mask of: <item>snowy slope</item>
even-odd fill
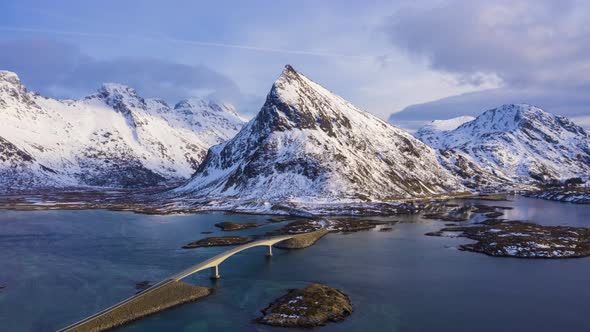
[[[164,101],[141,98],[132,88],[117,84],[105,84],[95,94],[80,100],[57,100],[46,98],[30,92],[21,84],[16,74],[0,70],[0,122],[4,151],[0,151],[0,159],[12,160],[0,163],[0,171],[7,175],[0,178],[0,190],[23,189],[23,183],[30,183],[34,186],[112,186],[116,187],[149,186],[190,177],[204,157],[208,148],[229,138],[237,132],[243,121],[230,106],[219,106],[210,102],[199,108],[179,110],[169,107]],[[14,149],[21,152],[15,155],[28,156],[24,160],[16,161],[14,152],[5,152]],[[209,118],[207,112],[215,113],[215,117]]]
[[[457,181],[437,163],[436,154],[432,149],[401,129],[396,128],[368,113],[362,111],[353,105],[297,72],[291,66],[287,66],[273,86],[261,110],[233,139],[211,148],[205,160],[193,178],[184,185],[174,190],[174,194],[248,200],[304,202],[330,202],[349,200],[382,200],[432,195],[460,189]]]
[[[530,185],[580,176],[586,179],[590,173],[590,134],[566,118],[548,113],[534,106],[523,104],[508,104],[485,112],[472,121],[465,123],[453,130],[439,132],[434,140],[428,130],[416,132],[417,137],[439,150],[441,162],[449,169],[460,175],[472,186],[495,186],[509,184],[521,184]]]
[[[453,130],[465,123],[471,121],[475,119],[475,117],[469,116],[461,116],[446,120],[435,120],[428,124],[420,128],[414,135],[430,146],[438,146],[440,137],[444,135],[444,132]]]
[[[233,105],[225,103],[218,103],[202,99],[188,99],[180,102],[175,105],[173,109],[158,108],[158,114],[167,120],[173,127],[187,129],[196,133],[200,140],[208,146],[219,144],[234,136],[242,127],[246,121],[236,111]]]

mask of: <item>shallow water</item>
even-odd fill
[[[391,218],[402,221],[390,232],[367,231],[350,234],[329,234],[312,247],[303,250],[285,251],[275,249],[273,258],[265,258],[265,248],[254,248],[233,256],[219,267],[222,279],[211,283],[206,271],[190,277],[189,282],[215,287],[215,292],[208,298],[161,313],[118,329],[122,331],[285,331],[250,323],[267,304],[290,288],[302,286],[309,282],[321,282],[340,289],[350,296],[356,312],[344,322],[329,324],[318,331],[501,331],[510,330],[533,331],[587,331],[590,324],[586,306],[590,299],[590,258],[555,260],[531,260],[489,257],[481,254],[457,251],[456,247],[467,239],[427,237],[422,234],[441,228],[443,223],[409,216]],[[42,211],[22,212],[0,211],[0,284],[7,286],[0,293],[0,331],[51,331],[91,314],[135,293],[135,282],[143,280],[157,281],[226,249],[219,248],[179,249],[182,245],[208,235],[201,235],[200,231],[214,231],[214,236],[223,233],[212,225],[221,221],[253,222],[267,221],[268,216],[226,215],[219,213],[167,216],[151,216],[122,212],[94,211]],[[579,205],[516,197],[513,202],[477,202],[489,205],[508,205],[516,208],[505,212],[507,218],[533,221],[553,225],[561,224],[590,227],[590,206]],[[222,234],[257,234],[276,228],[282,224],[269,224],[260,228]]]

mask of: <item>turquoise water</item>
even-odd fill
[[[590,258],[558,260],[531,260],[498,258],[455,250],[466,239],[426,237],[422,234],[442,227],[444,223],[411,216],[392,218],[401,221],[392,232],[367,231],[350,234],[330,234],[308,249],[291,251],[274,250],[273,258],[265,258],[265,248],[254,248],[233,256],[220,266],[221,280],[211,283],[206,271],[189,278],[190,282],[215,287],[215,292],[208,298],[155,315],[121,328],[116,331],[286,331],[255,324],[251,322],[267,304],[290,288],[302,286],[309,282],[320,282],[341,289],[350,296],[356,312],[343,323],[332,323],[317,330],[324,331],[552,331],[587,331],[590,325],[586,307],[590,299]],[[175,216],[151,216],[122,212],[94,211],[45,211],[23,212],[0,211],[0,284],[7,286],[0,293],[0,331],[51,331],[91,314],[135,293],[135,282],[143,280],[159,280],[228,248],[179,249],[182,245],[205,236],[200,231],[214,231],[214,236],[222,233],[212,225],[221,221],[252,222],[266,221],[267,216],[260,216],[213,213]],[[507,213],[508,218],[529,219],[545,224],[566,224],[590,227],[590,207],[517,197],[513,202],[485,202],[489,205],[508,205],[516,207]],[[281,225],[270,224],[234,234],[262,233]]]

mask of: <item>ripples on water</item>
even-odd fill
[[[391,218],[402,222],[394,226],[394,232],[369,231],[350,234],[330,234],[308,249],[291,251],[274,250],[275,256],[270,259],[265,258],[265,248],[253,248],[231,258],[219,267],[222,279],[212,284],[206,271],[191,277],[188,281],[217,288],[209,298],[155,315],[120,329],[126,331],[286,331],[250,323],[268,303],[288,289],[302,286],[309,282],[318,282],[342,289],[351,297],[356,312],[344,322],[321,327],[321,331],[529,331],[587,331],[590,323],[586,308],[590,298],[590,258],[558,260],[530,260],[488,257],[480,254],[458,251],[455,247],[467,239],[426,237],[422,234],[441,228],[444,223],[411,216]],[[221,248],[179,249],[182,245],[206,236],[201,231],[215,231],[214,235],[222,233],[212,225],[221,221],[266,222],[267,216],[227,215],[219,213],[167,216],[154,216],[98,210],[88,211],[45,211],[23,212],[0,211],[0,284],[8,286],[0,292],[0,331],[51,331],[99,310],[135,293],[135,283],[142,280],[156,281],[226,249]],[[506,211],[506,218],[533,221],[548,225],[568,225],[590,227],[590,206],[577,205],[517,197],[513,202],[483,202],[489,205],[508,205],[516,208]],[[263,227],[238,232],[242,234],[264,233],[282,224],[270,224]]]

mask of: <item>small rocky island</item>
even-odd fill
[[[191,242],[181,248],[188,249],[203,247],[226,246],[245,244],[250,242],[253,240],[249,237],[235,236],[223,236],[221,237],[210,237],[204,238],[194,242]]]
[[[469,251],[482,253],[492,256],[526,258],[565,258],[590,256],[590,229],[566,226],[545,226],[523,221],[507,221],[491,219],[478,224],[467,226],[448,227],[435,232],[425,234],[431,236],[461,236],[477,241],[476,243],[461,245],[459,249]]]
[[[449,204],[433,205],[426,209],[425,213],[421,217],[425,219],[440,220],[451,223],[458,222],[465,222],[471,219],[475,214],[482,214],[487,218],[497,218],[505,214],[502,210],[509,210],[513,207],[499,206],[495,206],[480,204],[472,204],[468,203],[463,205]]]
[[[351,302],[347,295],[339,290],[320,284],[311,284],[303,288],[289,290],[287,294],[277,299],[266,308],[262,310],[263,316],[256,321],[260,323],[275,326],[293,328],[310,328],[324,325],[328,322],[336,322],[341,321],[352,313],[353,309]]]
[[[222,222],[214,225],[215,226],[222,229],[222,231],[236,231],[245,229],[249,228],[253,228],[261,226],[263,224],[255,223],[244,223],[226,222]]]

